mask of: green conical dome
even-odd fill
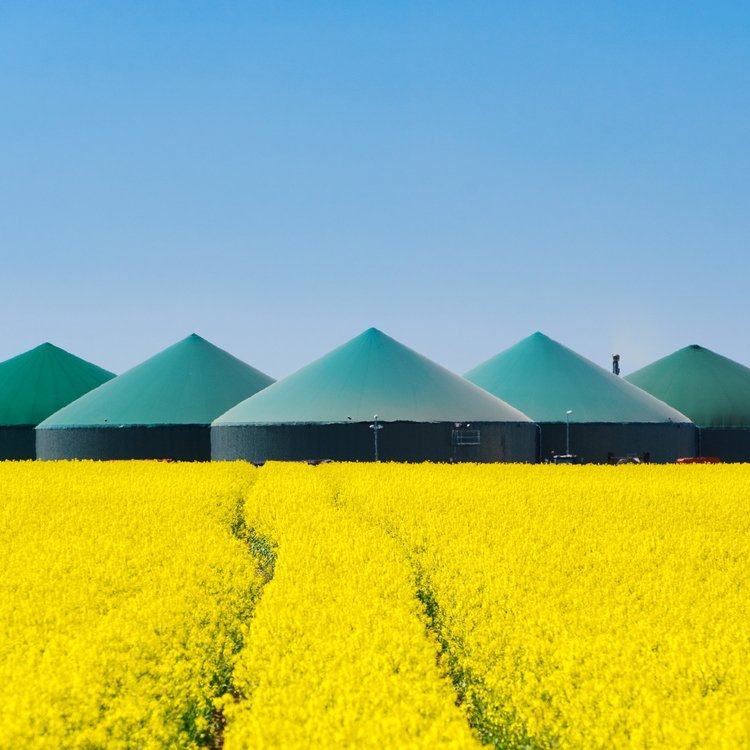
[[[573,410],[569,417],[571,423],[643,423],[690,422],[685,415],[541,333],[537,332],[466,373],[465,378],[519,408],[537,422],[566,422],[566,411]]]
[[[0,363],[0,426],[36,426],[43,420],[88,392],[116,376],[112,373],[71,354],[60,348],[49,343],[44,343],[24,353]]]
[[[697,345],[689,345],[627,376],[626,380],[659,398],[689,416],[695,424],[701,427],[725,428],[750,427],[750,369],[730,359]]]
[[[442,422],[475,421],[531,422],[525,415],[374,328],[370,329],[321,358],[234,407],[215,421],[213,425],[327,423],[365,422],[377,414],[380,421]]]
[[[54,414],[40,425],[39,429],[69,427],[102,427],[124,425],[145,425],[210,424],[213,419],[235,404],[272,383],[273,379],[198,336],[192,334]]]

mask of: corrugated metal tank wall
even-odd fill
[[[30,460],[36,458],[34,426],[29,425],[25,426],[0,426],[0,460]]]
[[[368,423],[342,424],[250,425],[222,425],[211,427],[212,460],[231,460],[242,459],[257,463],[273,460],[305,461],[309,460],[374,461],[374,435]],[[378,456],[381,461],[430,462],[536,462],[538,450],[537,426],[532,423],[472,423],[472,428],[480,432],[480,444],[454,444],[454,423],[429,423],[395,422],[382,424],[383,429],[378,431]]]
[[[697,452],[697,428],[692,423],[570,423],[570,452],[578,457],[582,463],[608,463],[613,457],[622,457],[632,454],[648,456],[648,460],[653,463],[671,463],[682,457],[694,457]],[[542,461],[551,460],[553,454],[566,454],[566,423],[541,423],[541,442],[540,455]]]
[[[750,429],[735,428],[731,429],[713,428],[700,428],[700,456],[717,457],[724,462],[750,462]]]
[[[42,460],[87,459],[100,460],[163,459],[186,461],[210,461],[210,425],[158,425],[152,426],[94,427],[47,429],[36,430],[36,449],[38,458]]]

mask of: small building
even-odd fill
[[[698,345],[689,345],[628,375],[626,380],[669,404],[688,416],[699,428],[698,456],[716,457],[726,462],[750,462],[750,368]]]
[[[93,389],[115,377],[113,373],[78,357],[50,343],[43,343],[35,348],[0,363],[0,460],[36,459],[35,427],[52,414]]]
[[[631,460],[669,463],[680,457],[694,456],[696,449],[696,428],[684,414],[541,333],[537,332],[466,373],[466,378],[524,412],[541,426],[541,460],[563,460],[556,457],[573,455],[581,462],[606,463]]]
[[[44,420],[37,428],[37,452],[40,459],[143,459],[210,460],[210,423],[232,406],[271,384],[273,379],[193,333],[186,338],[94,390]]]
[[[499,461],[534,462],[537,454],[537,427],[526,415],[372,327],[360,335],[307,366],[235,406],[213,422],[211,436],[213,460],[243,459],[256,463],[272,460],[309,461],[402,461],[406,462]]]

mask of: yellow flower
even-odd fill
[[[749,466],[594,466],[330,464],[325,465],[169,464],[146,462],[0,463],[0,748],[186,748],[431,747],[586,748],[750,748],[750,520]]]

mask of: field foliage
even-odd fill
[[[246,545],[230,532],[255,473],[229,465],[184,465],[149,463],[0,463],[0,571],[0,748],[155,748],[200,746],[216,730],[213,700],[226,692],[234,654],[242,646],[242,631],[261,585]]]
[[[750,466],[521,466],[289,465],[118,463],[0,463],[0,687],[0,748],[61,748],[463,747],[540,748],[750,748],[750,604]]]

